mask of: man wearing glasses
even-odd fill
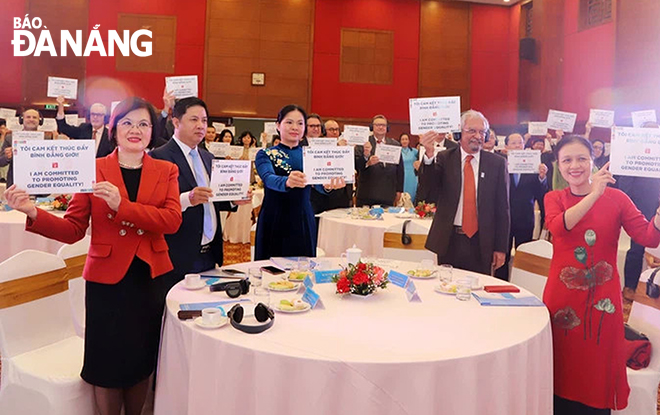
[[[439,195],[437,210],[424,247],[438,254],[438,263],[450,264],[458,268],[490,275],[504,264],[510,229],[509,202],[509,178],[505,158],[482,150],[484,141],[489,139],[489,122],[480,112],[469,110],[461,116],[462,134],[459,147],[440,152],[434,157],[434,143],[437,139],[438,133],[431,131],[420,136],[420,142],[424,148],[425,154],[423,162],[428,166],[424,171],[433,186],[437,186]]]
[[[66,123],[64,110],[65,98],[62,96],[57,97],[58,109],[56,117],[59,133],[64,134],[72,139],[95,139],[97,152],[96,157],[98,158],[107,156],[114,150],[114,146],[108,138],[108,130],[105,125],[106,107],[100,103],[93,104],[90,108],[89,119],[90,123],[83,123],[78,126],[72,126]]]

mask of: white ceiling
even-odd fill
[[[520,0],[511,0],[507,2],[504,2],[504,0],[454,0],[456,1],[460,1],[476,3],[480,3],[491,4],[509,6],[519,2]]]

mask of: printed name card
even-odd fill
[[[509,173],[519,173],[523,174],[532,173],[530,174],[538,173],[541,162],[541,150],[510,150],[507,152],[508,170]]]
[[[49,77],[48,78],[47,97],[54,97],[63,96],[67,99],[77,99],[78,80],[74,79],[55,77]]]
[[[547,121],[547,128],[557,130],[561,130],[565,133],[569,133],[573,132],[577,117],[577,114],[575,113],[566,112],[554,110],[549,110]]]
[[[308,138],[308,142],[310,146],[336,146],[337,144],[337,139],[335,138]]]
[[[547,122],[529,122],[528,125],[528,133],[533,136],[546,136],[548,129]]]
[[[375,154],[379,159],[380,162],[392,164],[399,164],[401,155],[401,151],[402,147],[397,145],[377,144]]]
[[[306,289],[302,297],[302,301],[307,302],[313,310],[314,308],[325,309],[321,299],[319,294],[315,292],[312,288],[306,288]]]
[[[614,174],[618,175],[656,178],[660,178],[660,129],[646,128],[614,127],[611,142],[610,166],[609,170]]]
[[[230,143],[222,142],[211,142],[206,144],[209,151],[210,152],[216,157],[222,158],[226,158],[227,152],[230,146]]]
[[[210,188],[213,190],[213,197],[209,200],[214,201],[234,201],[247,199],[250,183],[250,174],[251,162],[247,160],[213,160]]]
[[[354,164],[354,151],[352,147],[344,146],[326,147],[309,147],[303,147],[303,172],[307,178],[307,184],[329,184],[332,178],[343,178],[347,183],[353,182]]]
[[[312,288],[314,284],[313,283],[309,275],[307,275],[304,279],[302,285],[307,288]]]
[[[455,131],[460,131],[460,96],[454,96],[450,97],[418,98],[409,99],[409,112],[411,129],[411,133],[417,135],[432,131],[443,133]]]
[[[589,123],[591,123],[592,127],[611,128],[614,124],[615,112],[608,110],[590,109]]]
[[[30,194],[65,193],[92,193],[92,186],[96,181],[96,165],[95,161],[96,149],[94,140],[30,140],[13,138],[14,164],[14,180],[18,188],[24,189]],[[20,136],[27,132],[21,132]]]
[[[198,79],[197,75],[192,75],[190,76],[182,76],[166,77],[165,79],[167,91],[172,93],[176,99],[180,99],[190,97],[198,97]]]
[[[328,283],[332,283],[332,278],[340,273],[341,271],[340,269],[336,269],[334,270],[315,270],[314,273],[315,280],[316,284]]]
[[[420,298],[415,285],[413,281],[409,279],[409,281],[405,288],[406,296],[409,302],[421,302],[421,298]]]
[[[633,125],[633,127],[637,128],[641,128],[646,122],[657,122],[656,114],[655,110],[645,110],[643,111],[637,111],[631,113]]]
[[[348,145],[364,145],[368,140],[371,133],[369,127],[364,126],[346,125],[344,127],[343,137],[347,140]]]
[[[408,275],[392,270],[390,270],[388,275],[388,279],[395,285],[402,288],[405,288],[408,283],[410,279]]]

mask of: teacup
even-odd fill
[[[359,262],[361,258],[362,250],[358,248],[354,245],[353,247],[346,250],[346,252],[341,254],[341,258],[346,258],[347,264],[351,264],[355,265]]]
[[[198,274],[186,274],[185,277],[185,285],[188,287],[193,287],[191,288],[197,287],[200,285],[201,281],[201,276]]]
[[[215,308],[206,308],[202,310],[202,320],[203,324],[210,326],[217,325],[221,322],[223,317],[221,309]]]

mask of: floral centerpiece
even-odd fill
[[[370,263],[365,263],[358,261],[356,265],[349,264],[347,268],[342,270],[339,274],[334,276],[332,281],[336,283],[336,293],[341,294],[351,293],[357,295],[366,296],[375,292],[377,288],[385,289],[388,283],[388,273],[382,268]]]
[[[53,201],[52,204],[53,209],[57,210],[66,211],[68,207],[72,197],[70,194],[63,195],[57,196]]]
[[[435,203],[419,202],[415,207],[415,211],[416,215],[420,218],[433,218],[436,211],[436,207]]]

